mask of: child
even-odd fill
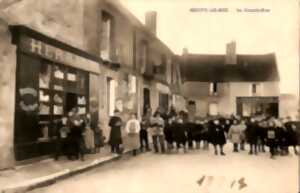
[[[142,121],[141,122],[141,129],[139,134],[140,136],[140,150],[143,152],[145,147],[145,151],[150,151],[149,145],[148,134],[149,122],[148,122],[146,117],[143,117]]]
[[[233,123],[229,129],[228,134],[228,138],[232,141],[233,145],[233,152],[238,152],[238,144],[241,143],[241,129],[240,125],[239,125],[237,120],[234,120]]]
[[[126,134],[127,132],[129,142],[128,147],[131,150],[133,150],[133,156],[135,156],[137,155],[137,151],[139,147],[139,133],[141,129],[140,126],[140,122],[137,118],[136,114],[132,113],[131,116],[131,117],[127,122],[125,128]]]
[[[167,122],[164,128],[164,131],[165,139],[167,143],[167,149],[169,153],[170,153],[173,148],[173,138],[172,134],[173,126],[173,117],[170,117]]]
[[[99,122],[97,126],[95,129],[94,133],[95,141],[94,139],[95,143],[95,152],[98,153],[100,152],[100,148],[104,146],[105,136],[103,136],[103,132],[101,128],[101,124]]]
[[[180,147],[182,146],[184,150],[184,153],[186,153],[186,145],[187,137],[187,133],[184,127],[183,120],[179,118],[174,125],[173,130],[173,138],[176,143],[176,149],[178,153]]]

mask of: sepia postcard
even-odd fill
[[[290,0],[119,0],[0,0],[0,193],[203,193],[300,193],[300,80],[300,0]]]

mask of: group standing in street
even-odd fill
[[[80,159],[84,162],[84,155],[90,153],[100,153],[100,148],[104,146],[104,142],[105,138],[100,127],[100,124],[92,124],[91,118],[91,114],[80,115],[76,107],[69,112],[67,116],[62,117],[61,119],[56,121],[56,130],[57,132],[55,158],[57,161],[61,155],[66,155],[69,160],[76,160]]]
[[[122,154],[124,150],[124,135],[126,138],[126,148],[131,149],[134,156],[140,152],[153,150],[154,153],[177,153],[182,149],[185,154],[189,150],[198,149],[209,150],[209,145],[213,145],[214,154],[224,156],[226,155],[224,147],[229,140],[232,144],[232,149],[234,153],[245,151],[245,144],[249,144],[249,155],[256,155],[266,152],[266,147],[268,147],[271,158],[275,158],[276,154],[284,156],[289,154],[289,147],[292,147],[296,156],[298,153],[297,147],[299,146],[298,133],[296,123],[291,121],[290,118],[282,119],[277,119],[273,117],[255,117],[243,118],[231,116],[230,118],[219,117],[209,118],[196,118],[190,119],[184,111],[177,113],[172,107],[168,113],[163,113],[159,110],[155,111],[152,116],[149,110],[140,121],[136,114],[132,113],[127,121],[123,121],[120,111],[115,110],[113,115],[110,119],[108,125],[110,129],[109,137],[107,141],[111,149],[111,153]],[[99,123],[92,123],[90,114],[80,115],[75,107],[67,115],[57,122],[57,140],[55,159],[64,153],[70,160],[79,159],[84,160],[84,154],[89,153],[99,153],[105,142],[105,138]]]

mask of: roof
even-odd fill
[[[129,22],[146,34],[148,37],[149,38],[153,39],[159,42],[160,45],[164,47],[164,49],[165,49],[172,54],[173,54],[173,51],[159,38],[148,29],[147,29],[145,25],[128,10],[120,1],[121,0],[108,0],[105,2],[111,5],[115,8],[128,19]]]
[[[244,82],[253,81],[257,82],[264,81],[279,81],[279,75],[276,62],[275,53],[259,55],[237,55],[237,64],[225,64],[225,59],[226,55],[220,55],[198,54],[189,54],[181,56],[179,58],[181,65],[181,69],[182,79],[185,81],[215,82]]]

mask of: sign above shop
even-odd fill
[[[240,103],[278,103],[279,101],[278,97],[237,97],[237,102]]]
[[[80,69],[91,72],[99,74],[100,72],[99,64],[96,61],[90,60],[81,56],[77,55],[73,53],[51,45],[46,43],[27,36],[21,36],[20,47],[22,51],[39,55],[40,56],[51,61],[60,63]]]

